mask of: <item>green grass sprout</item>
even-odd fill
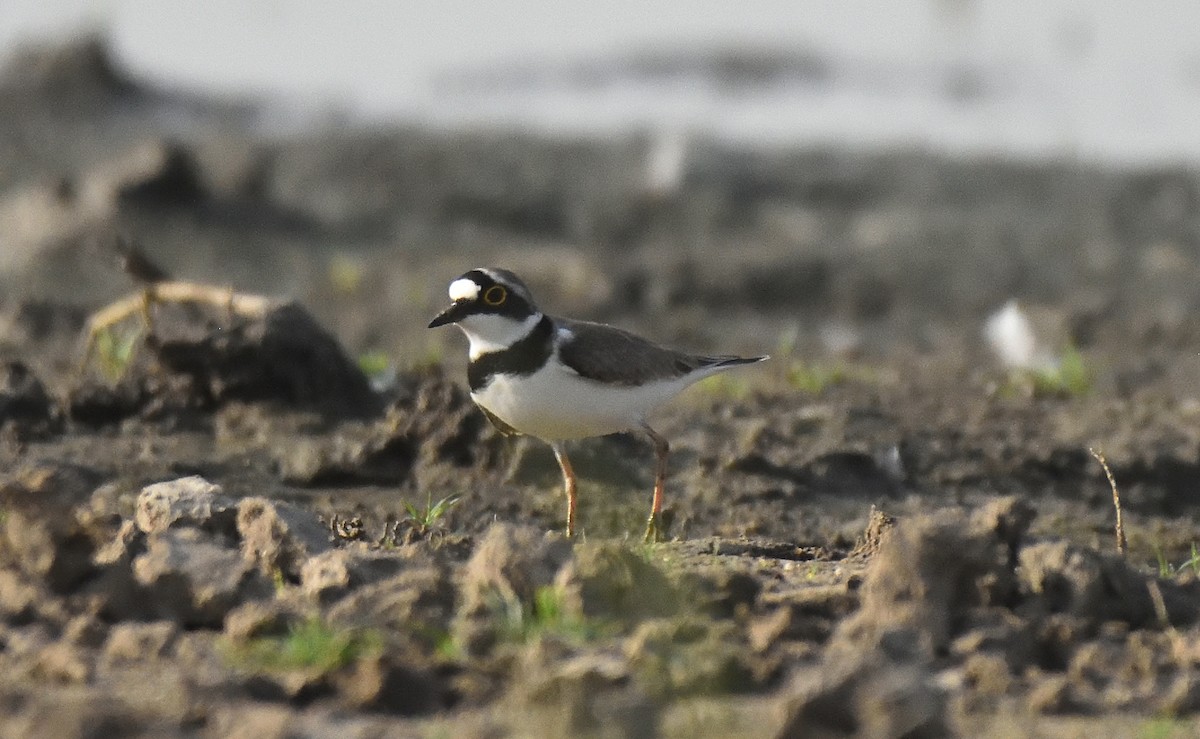
[[[456,496],[447,496],[434,503],[430,493],[423,508],[405,500],[404,505],[409,520],[416,526],[420,533],[424,534],[437,525],[448,512],[460,502],[460,498]]]
[[[385,376],[392,368],[392,364],[390,356],[384,351],[376,349],[372,349],[364,352],[357,357],[357,364],[359,368],[368,378],[373,380]]]
[[[96,335],[95,344],[95,354],[101,371],[109,381],[119,380],[125,373],[134,356],[137,345],[143,334],[141,327],[130,330],[118,330],[112,326],[101,331]]]
[[[332,672],[356,661],[363,656],[379,653],[382,649],[382,640],[376,632],[336,629],[316,617],[293,626],[286,635],[254,638],[243,644],[228,645],[225,650],[227,660],[236,666],[254,672],[285,672],[297,670],[306,670],[321,674]]]
[[[563,589],[553,586],[544,586],[536,589],[532,602],[526,605],[517,599],[497,597],[494,608],[499,618],[501,635],[510,642],[524,643],[545,635],[556,636],[575,642],[586,642],[598,636],[601,631],[598,625],[590,622],[568,606]]]

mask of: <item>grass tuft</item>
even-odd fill
[[[1172,579],[1189,571],[1196,577],[1200,577],[1200,549],[1195,541],[1191,545],[1189,558],[1178,564],[1172,564],[1164,553],[1162,546],[1155,541],[1151,546],[1156,558],[1158,575],[1159,579]]]
[[[526,604],[514,598],[498,597],[495,605],[502,637],[511,642],[526,643],[542,636],[556,636],[575,642],[585,642],[595,638],[602,632],[598,625],[590,622],[568,605],[565,592],[560,587],[542,586],[535,593],[532,603]]]
[[[1165,716],[1148,720],[1138,728],[1136,735],[1139,739],[1180,739],[1195,736],[1196,724],[1193,720]]]
[[[307,670],[322,674],[334,671],[352,663],[364,656],[379,653],[382,649],[382,640],[376,632],[335,629],[319,619],[314,618],[293,626],[286,635],[254,638],[243,644],[228,644],[225,650],[225,658],[236,667],[255,672],[285,672],[297,670]]]
[[[391,359],[387,353],[381,350],[373,349],[364,352],[357,357],[357,364],[361,372],[369,379],[373,380],[384,377],[393,370]]]
[[[1059,357],[1057,363],[1051,367],[1027,369],[1015,369],[1011,371],[1000,389],[1001,394],[1011,396],[1025,396],[1067,398],[1084,397],[1093,391],[1095,383],[1095,374],[1088,364],[1084,355],[1073,345],[1068,345]]]
[[[1081,397],[1091,392],[1094,384],[1094,376],[1081,352],[1071,344],[1064,349],[1055,368],[1034,371],[1032,375],[1034,394],[1063,397]]]
[[[404,504],[408,520],[412,522],[421,534],[425,534],[431,529],[439,524],[446,514],[460,502],[460,498],[456,496],[447,496],[433,503],[430,493],[423,508],[405,500]]]
[[[111,383],[119,380],[125,373],[133,359],[137,345],[143,334],[141,327],[130,330],[119,330],[114,327],[109,327],[97,333],[95,340],[95,354],[100,370]]]

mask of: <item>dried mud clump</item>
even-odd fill
[[[93,554],[114,528],[107,519],[96,519],[86,505],[100,477],[90,468],[73,465],[40,463],[20,468],[0,481],[0,505],[4,513],[0,523],[0,555],[6,563],[56,592],[68,592],[94,574]]]
[[[282,479],[295,484],[310,485],[324,484],[401,483],[411,489],[442,489],[460,487],[463,474],[482,475],[498,466],[503,441],[470,399],[466,391],[439,370],[413,372],[400,378],[394,399],[390,402],[382,419],[368,424],[344,424],[333,436],[289,441],[274,452]]]
[[[329,531],[319,523],[311,513],[285,503],[272,501],[264,498],[253,497],[242,499],[238,505],[237,530],[242,540],[245,559],[258,566],[265,575],[279,574],[298,583],[305,560],[330,548]]]
[[[322,698],[343,709],[413,715],[444,708],[448,697],[433,669],[430,643],[404,636],[420,624],[446,623],[455,597],[447,571],[412,549],[387,550],[360,545],[333,551],[315,515],[275,502],[246,497],[236,506],[221,487],[194,476],[146,486],[138,495],[133,519],[95,518],[97,476],[79,468],[42,466],[19,471],[0,486],[4,524],[0,544],[0,667],[13,681],[32,680],[32,686],[76,685],[90,700],[76,709],[103,721],[95,706],[114,705],[125,729],[182,726],[196,717],[186,708],[202,695],[240,694],[261,700],[306,703]],[[65,697],[57,701],[27,700],[9,718],[4,731],[16,726],[64,728],[50,717]],[[155,685],[130,702],[129,687],[147,679]],[[160,692],[176,691],[168,701]]]
[[[9,438],[19,442],[46,438],[62,430],[62,418],[57,408],[41,382],[25,364],[13,361],[0,364],[0,438]]]
[[[332,337],[300,305],[289,303],[269,306],[261,315],[241,316],[214,308],[185,303],[176,305],[155,303],[153,326],[141,349],[119,369],[120,379],[114,386],[87,376],[70,391],[69,412],[73,419],[93,424],[111,423],[134,414],[152,417],[170,417],[188,413],[207,412],[230,403],[269,403],[285,409],[312,410],[329,419],[359,419],[377,416],[383,406],[365,377]]]
[[[1195,711],[1194,668],[1177,631],[1160,629],[1194,625],[1200,608],[1200,592],[1195,585],[1159,579],[1131,567],[1124,559],[1058,541],[1026,543],[1034,511],[1016,498],[999,499],[970,515],[951,510],[901,521],[884,537],[865,574],[860,610],[839,624],[817,669],[799,671],[791,689],[796,691],[782,735],[944,736],[979,712],[988,712],[1024,693],[1027,708],[1044,712],[1085,712],[1117,709]]]
[[[136,498],[135,521],[139,529],[146,534],[161,533],[178,524],[207,529],[217,533],[232,531],[236,524],[236,507],[233,500],[223,495],[223,489],[199,476],[192,476],[145,486]]]
[[[1010,605],[1017,594],[1017,579],[1011,563],[1011,541],[1019,538],[1033,516],[1024,513],[1028,506],[1017,500],[1006,498],[972,518],[953,510],[905,521],[885,537],[866,574],[860,611],[841,626],[832,648],[856,651],[877,647],[906,658],[929,659],[944,652],[962,620],[962,615],[974,609]],[[1024,525],[1013,532],[1014,521]]]
[[[20,94],[52,103],[65,103],[72,102],[85,108],[120,97],[130,97],[138,94],[139,88],[114,61],[109,48],[99,36],[88,36],[71,43],[50,47],[32,47],[15,56],[0,72],[0,89],[12,94]]]

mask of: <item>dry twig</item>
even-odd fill
[[[1093,448],[1089,448],[1089,452],[1102,466],[1112,491],[1115,514],[1116,545],[1118,553],[1124,555],[1127,550],[1127,541],[1124,529],[1122,511],[1118,488],[1114,477],[1103,453]]]

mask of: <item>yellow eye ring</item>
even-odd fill
[[[503,286],[497,285],[493,285],[486,290],[483,295],[484,302],[489,305],[498,306],[504,303],[507,297],[507,292]]]

